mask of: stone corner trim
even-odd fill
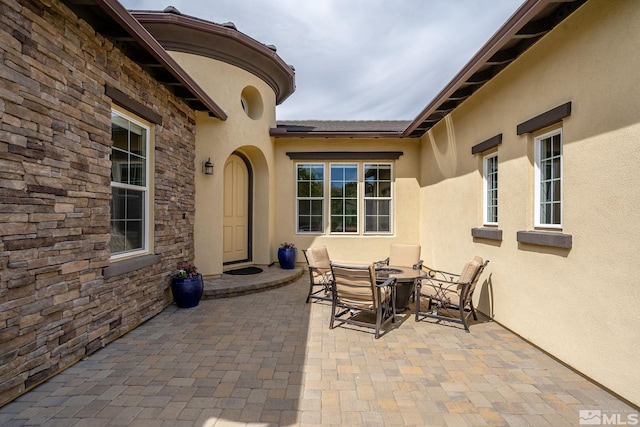
[[[557,232],[535,231],[517,231],[517,241],[520,243],[543,246],[555,247],[559,248],[568,249],[572,249],[572,235]]]

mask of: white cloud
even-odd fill
[[[320,0],[305,2],[297,0],[173,0],[172,5],[185,14],[218,23],[234,22],[239,31],[263,43],[276,45],[280,56],[296,69],[296,92],[277,108],[277,117],[281,120],[311,119],[338,120],[413,119],[516,10],[524,0],[397,0],[393,2],[382,0]],[[120,0],[126,8],[138,10],[162,10],[168,5],[157,0]]]

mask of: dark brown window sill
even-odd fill
[[[534,245],[554,247],[568,249],[572,249],[572,235],[557,232],[537,231],[517,231],[517,242]]]
[[[479,228],[472,228],[471,233],[474,238],[478,238],[492,240],[502,241],[502,231],[501,229],[485,227]]]

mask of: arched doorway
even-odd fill
[[[227,160],[224,167],[224,191],[223,224],[223,265],[252,261],[252,184],[253,176],[251,166],[247,158],[240,153],[234,152]]]

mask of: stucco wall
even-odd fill
[[[0,0],[0,43],[2,54],[0,65],[0,225],[0,405],[117,338],[158,313],[170,302],[169,277],[180,264],[193,259],[193,243],[195,115],[181,100],[177,99],[90,27],[57,2],[17,2]],[[124,93],[134,101],[161,116],[162,126],[150,125],[155,138],[155,167],[153,208],[154,218],[151,262],[140,269],[134,262],[128,273],[118,273],[115,262],[110,262],[110,206],[111,99],[105,94],[105,83]]]
[[[303,139],[276,138],[276,159],[275,180],[278,184],[276,189],[275,216],[277,220],[275,226],[276,245],[274,251],[281,242],[294,242],[299,249],[321,245],[326,246],[333,260],[372,262],[388,257],[390,243],[419,243],[419,218],[420,190],[417,178],[419,171],[419,139],[375,139],[307,138]],[[338,160],[298,161],[290,159],[285,153],[290,152],[310,152],[353,151],[357,152],[378,151],[400,151],[404,153],[393,162],[394,180],[393,215],[393,234],[370,234],[350,235],[330,234],[328,221],[324,235],[296,233],[296,162],[322,162],[326,164],[326,177],[329,177],[329,163],[349,163],[349,160],[343,161]],[[299,252],[298,262],[304,262],[303,254]],[[330,203],[325,198],[325,207]],[[364,215],[361,206],[360,215]]]
[[[173,57],[226,112],[229,118],[224,122],[199,113],[197,117],[196,153],[196,169],[200,171],[202,163],[210,157],[214,165],[214,176],[206,176],[199,172],[195,175],[196,193],[196,227],[198,231],[195,236],[196,262],[203,274],[214,276],[223,272],[222,236],[223,230],[223,167],[229,156],[236,150],[247,156],[253,170],[254,193],[253,218],[253,264],[269,264],[271,260],[273,210],[271,196],[273,192],[273,149],[268,129],[275,126],[275,94],[272,88],[255,75],[226,63],[201,56],[178,52],[169,52]],[[260,95],[262,106],[262,115],[250,117],[244,112],[241,103],[242,91],[248,87],[254,88]]]
[[[481,310],[526,339],[633,403],[640,404],[640,371],[636,364],[640,351],[640,326],[634,314],[640,300],[640,291],[634,279],[638,274],[637,255],[640,249],[640,194],[638,164],[640,157],[640,99],[635,96],[639,58],[640,32],[634,30],[640,21],[640,4],[632,0],[614,2],[591,0],[463,104],[422,139],[421,207],[422,243],[430,252],[424,255],[427,263],[447,270],[459,270],[467,259],[476,254],[491,260],[475,298]],[[533,229],[534,136],[545,131],[516,136],[516,125],[566,102],[572,102],[572,114],[563,120],[563,233],[572,235],[573,246],[570,250],[518,243],[516,232]],[[502,132],[503,138],[499,151],[499,227],[503,232],[502,242],[471,238],[471,228],[482,226],[482,154],[472,155],[470,147]]]

